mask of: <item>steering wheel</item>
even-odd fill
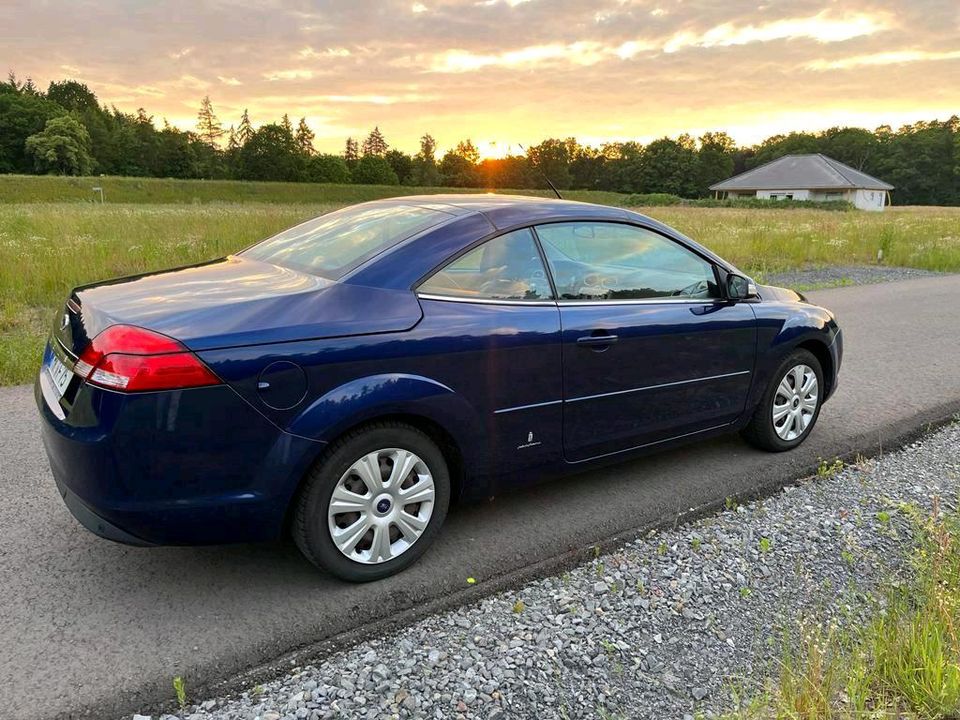
[[[690,297],[701,294],[709,290],[709,283],[705,280],[701,280],[699,281],[687,286],[676,291],[671,294],[673,296],[686,296]]]

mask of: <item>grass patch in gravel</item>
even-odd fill
[[[960,514],[941,514],[936,499],[930,514],[924,517],[913,505],[900,508],[916,523],[916,543],[902,578],[893,579],[873,617],[857,629],[843,632],[836,624],[801,623],[799,643],[785,653],[777,683],[727,720],[750,720],[766,718],[809,720],[912,717],[921,720],[936,720],[960,717]]]

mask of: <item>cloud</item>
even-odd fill
[[[351,56],[351,51],[343,47],[333,47],[327,48],[321,51],[317,51],[311,47],[305,47],[297,53],[299,58],[306,59],[342,58]]]
[[[833,60],[819,59],[808,62],[804,65],[805,69],[820,71],[872,66],[897,65],[919,62],[954,60],[960,59],[960,50],[948,51],[896,50],[854,56]]]
[[[462,50],[449,50],[432,57],[429,68],[432,72],[447,73],[457,73],[474,71],[490,67],[518,68],[534,66],[553,61],[557,61],[577,65],[591,65],[601,61],[609,54],[614,51],[595,41],[580,41],[567,44],[555,44],[531,46],[505,52],[483,54]]]
[[[172,59],[177,60],[181,59],[189,55],[193,52],[193,47],[186,47],[178,51],[169,53],[169,57]]]
[[[501,4],[506,5],[512,8],[533,1],[531,0],[479,0],[474,4],[478,6],[489,7]]]
[[[685,31],[675,34],[663,47],[664,52],[670,53],[690,47],[708,48],[736,46],[757,43],[765,43],[777,40],[811,39],[821,43],[841,42],[864,36],[871,35],[888,27],[886,19],[875,15],[859,13],[833,19],[826,10],[810,17],[782,19],[763,24],[738,26],[732,23],[718,25],[701,34]]]
[[[231,86],[238,86],[242,84],[239,80],[233,77],[227,77],[218,75],[217,77],[220,82],[226,85]]]
[[[414,2],[411,7],[411,13],[418,14],[427,12],[428,10],[427,6],[419,2]]]
[[[316,96],[315,99],[328,102],[335,103],[385,105],[391,105],[401,103],[418,103],[429,102],[438,98],[434,95],[427,95],[415,93],[408,93],[399,95],[328,95]]]
[[[285,70],[270,71],[262,73],[262,77],[269,81],[298,80],[308,80],[314,78],[314,71],[307,69],[289,69]]]
[[[205,90],[210,87],[211,83],[202,79],[196,77],[192,75],[182,75],[179,79],[172,84],[196,90]]]
[[[709,48],[739,46],[778,40],[811,39],[821,43],[833,43],[873,34],[887,27],[886,21],[877,15],[855,14],[835,19],[823,12],[809,17],[783,19],[759,25],[720,24],[701,32],[683,30],[664,39],[636,38],[613,44],[586,39],[568,43],[554,43],[534,45],[498,52],[475,52],[464,49],[451,49],[431,55],[422,55],[401,60],[409,66],[424,66],[434,73],[456,73],[473,72],[491,68],[521,69],[554,64],[588,66],[614,59],[627,60],[640,54],[673,53],[690,48]]]

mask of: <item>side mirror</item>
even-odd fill
[[[743,276],[730,273],[726,279],[727,298],[734,300],[743,300],[756,298],[758,294],[755,284],[747,278]]]

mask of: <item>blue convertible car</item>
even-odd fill
[[[437,535],[453,497],[486,497],[543,477],[734,430],[766,451],[789,450],[810,435],[823,403],[835,389],[842,353],[841,333],[832,314],[791,291],[755,285],[730,264],[667,226],[625,209],[538,198],[457,195],[396,198],[349,207],[300,224],[235,255],[203,264],[79,287],[70,294],[53,330],[35,388],[44,440],[55,480],[68,507],[87,528],[107,538],[133,544],[191,544],[267,540],[289,532],[308,559],[345,579],[359,581],[382,578],[415,562]]]

